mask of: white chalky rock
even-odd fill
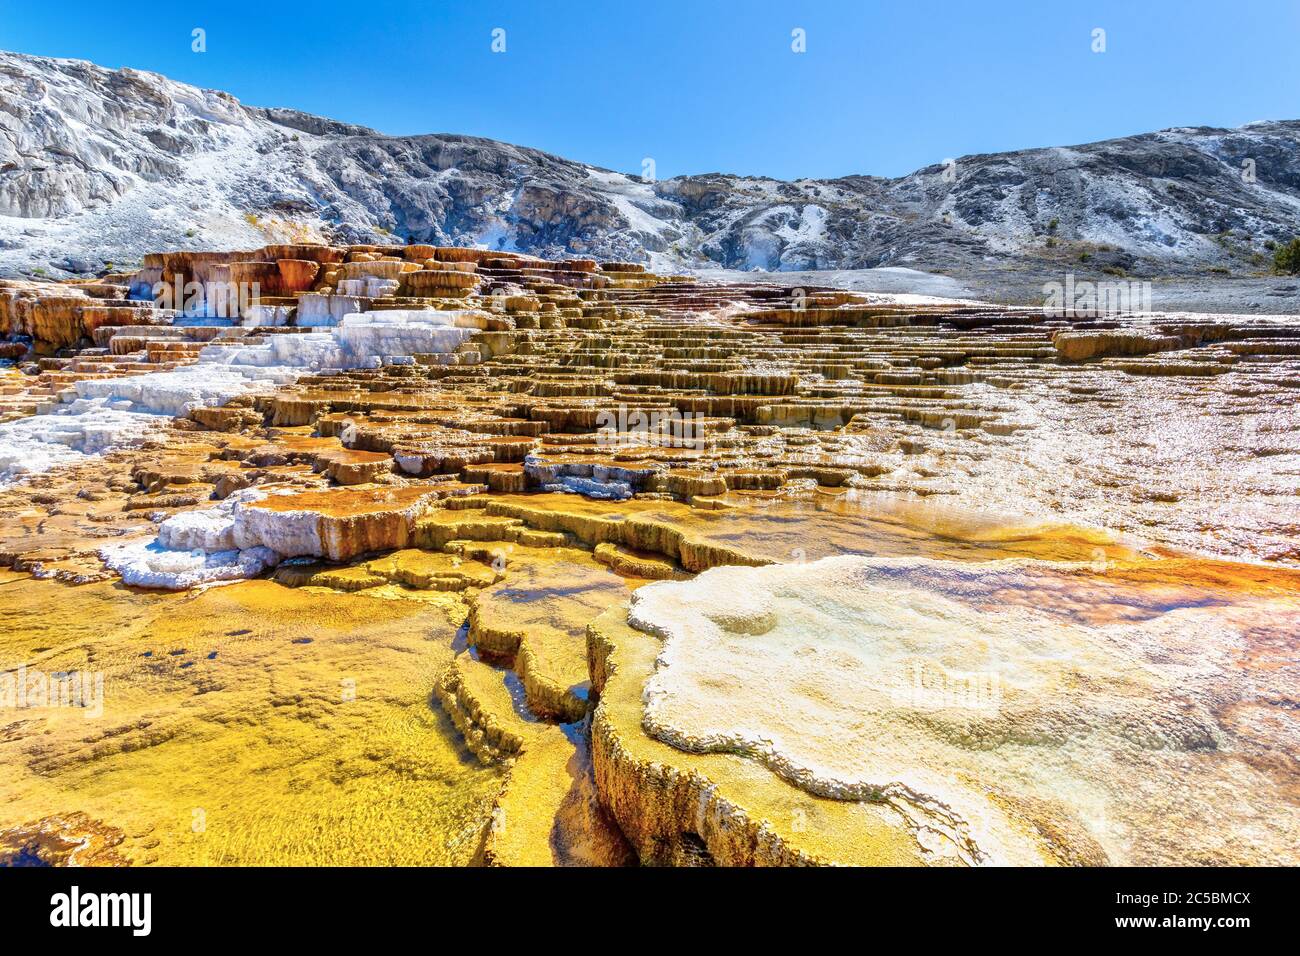
[[[312,511],[274,511],[249,506],[269,496],[268,492],[257,488],[239,490],[212,507],[178,513],[167,518],[159,525],[158,544],[165,549],[214,552],[233,549],[244,550],[265,547],[285,556],[318,555],[324,554],[319,532],[319,513]],[[287,494],[292,492],[281,489],[269,494]]]
[[[170,370],[115,378],[82,380],[73,384],[77,398],[55,412],[0,425],[0,486],[31,474],[143,440],[163,424],[163,416],[184,416],[197,407],[221,406],[235,397],[262,393],[295,380],[305,369],[339,369],[376,367],[383,363],[410,364],[415,354],[450,356],[474,331],[455,326],[460,311],[414,310],[356,312],[354,298],[316,296],[329,302],[312,306],[321,321],[346,307],[335,324],[316,332],[268,335],[254,344],[211,344],[201,350],[198,363]]]
[[[154,541],[101,549],[101,559],[127,583],[152,588],[183,589],[218,580],[228,581],[255,576],[276,565],[285,556],[321,556],[324,552],[319,532],[319,514],[309,511],[273,511],[249,507],[269,495],[263,489],[251,488],[238,491],[210,508],[181,512],[164,519]],[[292,493],[283,489],[269,494]]]
[[[200,550],[169,550],[156,541],[134,543],[101,550],[100,555],[106,566],[121,575],[123,582],[128,585],[150,588],[181,590],[218,582],[246,579],[262,573],[279,562],[281,556],[267,548],[207,552]]]
[[[214,552],[256,546],[261,542],[239,543],[237,539],[235,513],[240,506],[266,497],[266,491],[255,488],[237,490],[213,507],[177,513],[165,519],[159,526],[158,543],[164,549],[188,551],[195,550]]]
[[[158,416],[114,409],[97,403],[77,402],[65,409],[0,424],[0,486],[28,475],[40,473],[58,465],[71,464],[114,448],[138,443],[153,434],[163,422]]]
[[[303,293],[299,295],[296,324],[301,327],[311,327],[334,326],[346,315],[363,311],[363,297],[342,295],[329,295],[318,293]]]
[[[117,378],[80,380],[72,385],[77,397],[50,412],[0,424],[0,484],[112,450],[137,444],[157,432],[171,416],[182,416],[198,406],[220,406],[236,396],[263,392],[279,383],[293,381],[299,373],[290,369],[257,370],[210,363],[202,363],[172,370]]]
[[[322,556],[327,552],[320,537],[320,514],[311,510],[279,511],[237,505],[234,514],[233,537],[239,548],[268,547],[286,556]]]
[[[1292,859],[1300,838],[1300,807],[1269,767],[1276,754],[1300,751],[1300,727],[1265,704],[1294,697],[1293,671],[1242,667],[1249,646],[1300,633],[1300,599],[1248,595],[1211,602],[1203,589],[1139,585],[1090,576],[1082,567],[1031,561],[969,563],[846,556],[803,564],[714,568],[689,581],[655,583],[634,591],[629,623],[664,640],[655,671],[643,688],[643,726],[650,735],[686,751],[738,753],[760,761],[793,785],[827,798],[880,802],[893,807],[927,850],[969,863],[1041,863],[1044,833],[1090,860],[1134,865],[1240,856],[1243,834],[1250,834],[1250,856],[1270,864]]]
[[[125,402],[134,411],[182,417],[197,407],[223,404],[238,395],[267,390],[275,381],[275,377],[256,376],[244,369],[208,363],[202,363],[169,371],[114,378],[81,380],[73,385],[81,399]]]
[[[201,363],[216,363],[262,369],[281,367],[285,369],[340,369],[374,367],[386,362],[409,362],[415,354],[450,354],[473,334],[474,329],[456,327],[454,323],[460,313],[429,310],[381,310],[343,314],[335,326],[320,322],[321,330],[306,333],[268,336],[264,341],[236,346],[213,344],[200,352]]]

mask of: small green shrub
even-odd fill
[[[1287,245],[1278,245],[1274,252],[1274,268],[1279,274],[1294,275],[1300,275],[1300,237],[1295,237]]]

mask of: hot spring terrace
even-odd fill
[[[37,843],[57,863],[80,841],[127,862],[852,863],[1296,862],[1295,681],[1300,484],[1300,319],[1161,314],[1067,317],[984,305],[907,305],[835,289],[701,283],[639,266],[428,246],[301,246],[148,256],[140,272],[77,283],[0,282],[0,352],[13,363],[0,380],[0,562],[8,567],[0,669],[72,670],[94,660],[116,686],[89,744],[82,717],[22,711],[0,754],[10,774],[0,848]],[[221,842],[195,837],[186,815],[197,800],[225,807]],[[189,770],[237,752],[259,783]],[[297,827],[331,833],[314,851],[290,839]],[[266,816],[276,802],[295,808],[295,825]]]

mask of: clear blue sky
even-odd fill
[[[894,175],[964,154],[1083,142],[1178,125],[1234,126],[1256,119],[1300,118],[1300,0],[1019,0],[878,2],[874,0],[636,2],[393,0],[132,3],[8,0],[0,6],[0,48],[157,71],[186,82],[227,90],[251,105],[288,106],[374,127],[384,133],[462,132],[523,144],[610,168],[639,173],[643,157],[654,157],[657,176],[722,171],[791,178],[861,174]],[[206,29],[207,53],[191,52],[191,29]],[[491,30],[506,30],[506,53],[491,52]],[[791,51],[791,30],[806,30],[806,53]],[[1093,54],[1091,32],[1105,28],[1107,52]]]

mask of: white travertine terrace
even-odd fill
[[[451,355],[474,331],[454,324],[463,313],[454,311],[390,310],[382,312],[346,314],[330,329],[292,336],[274,336],[252,345],[209,345],[199,355],[196,364],[169,370],[115,378],[89,379],[74,383],[75,396],[45,414],[10,423],[0,423],[0,483],[87,456],[137,443],[165,424],[165,416],[183,416],[198,407],[223,405],[237,396],[261,393],[293,381],[305,370],[364,368],[398,363],[416,353]]]
[[[1152,864],[1213,858],[1248,832],[1254,843],[1229,851],[1261,863],[1284,863],[1300,838],[1300,811],[1252,761],[1281,746],[1293,753],[1300,743],[1294,724],[1272,739],[1224,718],[1224,711],[1287,693],[1294,672],[1243,670],[1239,661],[1262,634],[1300,632],[1300,602],[1244,598],[1222,603],[1191,589],[1134,589],[1088,576],[1086,567],[1031,561],[971,563],[847,556],[803,564],[714,568],[689,581],[652,584],[635,592],[628,622],[665,640],[654,674],[644,687],[644,726],[649,734],[686,751],[739,753],[760,761],[790,782],[818,796],[887,804],[899,813],[930,852],[972,863],[1036,863],[1042,835],[1024,821],[1047,816],[1078,847],[1094,844],[1112,864]]]

